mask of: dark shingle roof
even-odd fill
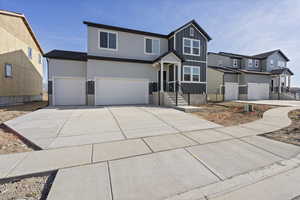
[[[82,61],[86,61],[87,59],[87,53],[83,52],[66,51],[62,50],[53,50],[43,55],[48,58],[62,59],[73,60]]]
[[[184,61],[184,58],[177,53],[175,52],[177,51],[171,50],[173,51],[169,51],[163,54],[154,60],[153,63],[154,63],[160,60],[167,55],[171,53],[172,53],[182,61]]]
[[[207,66],[210,68],[224,73],[228,73],[239,74],[239,72],[235,69],[230,68],[228,67],[214,66]]]
[[[294,75],[294,73],[288,68],[282,68],[278,69],[275,69],[271,71],[272,74],[277,75],[281,74],[287,71],[288,72],[292,75]]]
[[[193,24],[208,40],[208,41],[212,39],[197,22],[194,19],[190,21],[177,29],[166,35],[157,33],[149,32],[133,29],[126,28],[122,27],[114,26],[103,24],[96,23],[87,21],[84,21],[83,23],[89,26],[100,28],[109,29],[119,31],[127,32],[132,33],[145,35],[158,37],[167,38],[171,36],[177,31],[181,29],[189,24]]]
[[[190,24],[192,24],[198,29],[199,29],[200,32],[206,37],[208,41],[212,40],[212,39],[208,34],[196,21],[196,19],[195,21],[194,19],[190,21],[185,24],[177,29],[168,34],[169,37],[179,30],[186,26]]]
[[[259,54],[252,56],[254,57],[262,59],[264,59],[276,52],[278,52],[288,61],[290,61],[288,57],[279,49],[277,50],[275,50]]]

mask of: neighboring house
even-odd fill
[[[186,105],[188,101],[192,104],[200,104],[206,102],[206,79],[207,57],[207,42],[212,39],[199,25],[194,19],[179,28],[166,35],[95,23],[89,22],[84,22],[87,26],[87,52],[77,52],[54,50],[46,54],[49,72],[49,80],[48,89],[50,105],[107,105],[130,104],[148,104],[173,105],[177,103],[181,105]],[[177,90],[178,98],[174,98]]]
[[[216,53],[208,52],[208,99],[214,101],[244,99],[252,100],[263,99],[275,99],[280,98],[280,95],[288,92],[290,87],[292,72],[287,66],[288,58],[280,49],[252,56],[229,53],[224,52]]]
[[[43,71],[42,58],[43,52],[28,22],[23,14],[22,14],[0,10],[0,87],[0,105],[6,105],[19,103],[38,100],[41,100],[42,96],[42,89]]]

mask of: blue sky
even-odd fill
[[[55,0],[48,1],[36,0],[24,1],[26,0],[0,0],[0,9],[15,11],[24,13],[28,19],[42,46],[45,52],[55,49],[73,50],[82,51],[86,51],[86,27],[81,23],[84,20],[160,33],[166,34],[192,19],[194,19],[206,30],[213,39],[209,44],[209,51],[224,51],[251,55],[275,49],[281,49],[291,60],[288,65],[295,74],[292,80],[293,86],[300,86],[300,52],[300,0],[253,0],[249,1],[233,0],[148,0],[75,0],[71,1]]]

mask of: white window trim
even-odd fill
[[[184,67],[183,65],[183,81],[181,82],[190,83],[202,83],[201,80],[201,70],[200,68],[202,67],[198,66],[189,66],[185,65]],[[193,81],[193,68],[199,68],[199,81]],[[185,76],[184,69],[186,68],[190,68],[191,70],[191,75],[190,73],[191,77],[190,80],[185,80],[184,74]]]
[[[102,50],[117,51],[118,51],[118,33],[113,31],[109,31],[104,29],[98,29],[98,48]],[[100,46],[100,32],[105,32],[109,34],[108,35],[110,34],[109,33],[116,34],[116,47],[115,49],[111,48],[109,48],[109,36],[108,38],[108,47],[106,48]]]
[[[160,55],[160,49],[161,51],[160,44],[160,39],[156,38],[146,37],[144,37],[144,54],[149,55]],[[153,40],[158,40],[159,49],[158,53],[152,53],[154,52],[150,53],[146,52],[146,39],[151,39],[152,43],[152,51],[153,49]]]
[[[33,52],[31,47],[28,47],[28,51],[27,54],[30,59],[32,59],[33,55]],[[29,52],[30,52],[30,53],[29,54]]]
[[[253,59],[248,59],[248,67],[254,67],[253,66]],[[250,61],[251,61],[251,62],[250,63]],[[250,65],[251,63],[251,66]]]
[[[185,38],[185,36],[182,41],[182,47],[183,55],[199,56],[201,55],[201,41],[196,39],[189,38]],[[185,48],[184,43],[185,40],[190,40],[191,42],[191,53],[185,53],[184,51],[184,46]],[[199,54],[192,54],[194,46],[193,48],[193,41],[198,41],[199,43]]]
[[[5,78],[12,78],[13,74],[13,64],[7,63],[5,63],[4,66],[4,74]],[[7,72],[6,66],[9,65],[11,66],[11,75],[8,75],[6,74]]]
[[[233,59],[233,67],[238,67],[238,60],[237,59]]]
[[[255,68],[259,68],[260,64],[259,60],[254,60],[254,66]]]

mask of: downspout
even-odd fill
[[[47,57],[46,59],[47,67],[46,65],[47,73],[47,87],[48,101],[47,99],[48,103],[47,106],[49,106],[49,91],[48,93],[49,89],[49,61]],[[53,95],[52,93],[51,97]],[[52,83],[53,85],[53,82]]]
[[[225,73],[223,73],[223,88],[222,93],[223,97],[223,101],[225,101],[225,78],[224,77]]]

